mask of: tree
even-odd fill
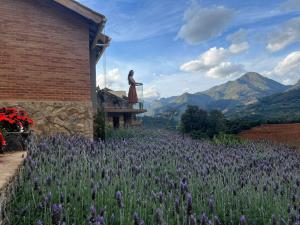
[[[212,138],[216,135],[220,133],[228,131],[227,130],[227,121],[224,115],[220,111],[216,110],[214,110],[208,113],[204,110],[201,109],[197,106],[188,106],[188,107],[181,117],[181,129],[183,133],[188,133],[194,138],[200,139],[205,138]]]
[[[208,115],[206,111],[201,109],[200,110],[198,106],[190,106],[190,104],[187,108],[187,109],[183,114],[181,118],[181,128],[184,133],[190,133],[194,131],[202,132],[206,132],[208,123],[207,116],[208,118]]]
[[[222,112],[217,110],[214,110],[210,112],[208,118],[208,126],[207,135],[211,138],[212,138],[217,134],[222,133],[220,132],[225,132],[227,129],[226,123],[226,119]]]

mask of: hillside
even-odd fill
[[[206,94],[216,100],[237,100],[246,103],[257,100],[258,98],[278,93],[285,91],[288,88],[284,85],[275,81],[265,77],[257,73],[249,72],[241,77],[234,81],[230,81],[222,85],[217,86],[210,89],[202,93]]]
[[[202,108],[206,108],[206,107],[209,103],[213,101],[213,98],[204,94],[193,94],[185,93],[181,95],[168,98],[163,98],[159,100],[155,101],[150,104],[146,105],[147,106],[148,114],[153,115],[157,115],[162,114],[169,111],[177,111],[180,115],[186,109],[187,105],[196,105]]]
[[[261,120],[287,120],[291,121],[300,119],[300,88],[296,88],[282,93],[272,95],[261,99],[256,103],[243,107],[237,108],[235,113],[234,111],[230,116],[232,117],[236,117],[249,119],[254,120],[260,119]]]
[[[177,110],[180,115],[186,108],[188,105],[196,105],[206,110],[217,109],[226,113],[238,106],[241,106],[256,102],[260,98],[285,91],[289,88],[289,87],[275,81],[267,78],[257,73],[250,72],[233,81],[230,81],[224,84],[216,86],[206,91],[193,94],[185,93],[179,96],[175,96],[168,98],[164,98],[155,101],[148,105],[148,115],[153,116],[172,110]]]

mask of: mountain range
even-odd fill
[[[162,98],[146,104],[148,112],[147,115],[151,116],[168,115],[169,112],[176,112],[177,118],[183,113],[188,105],[196,105],[205,110],[212,110],[216,109],[221,111],[229,117],[246,117],[250,115],[253,117],[258,113],[257,115],[263,115],[269,110],[273,111],[280,106],[280,102],[284,100],[285,108],[280,108],[276,115],[271,113],[274,117],[280,115],[282,110],[290,111],[294,111],[295,104],[299,102],[300,107],[300,98],[297,93],[300,92],[300,81],[295,85],[291,86],[282,84],[259,74],[254,72],[250,72],[233,81],[230,81],[224,84],[213,87],[206,91],[194,93],[195,94],[185,93],[179,96],[175,96],[167,98]],[[290,106],[292,109],[287,110]],[[259,113],[260,109],[264,109]]]

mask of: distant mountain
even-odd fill
[[[299,81],[294,85],[289,88],[288,91],[298,89],[300,89],[300,78]]]
[[[204,92],[203,93],[208,95],[216,100],[237,100],[242,102],[247,103],[255,101],[259,98],[277,93],[284,92],[287,88],[287,86],[265,77],[257,73],[249,72],[241,77],[234,81],[230,81],[222,85],[217,86],[210,89]]]
[[[180,115],[186,108],[188,105],[196,105],[207,110],[217,109],[226,113],[238,106],[241,106],[254,103],[260,98],[285,91],[286,91],[289,87],[267,78],[257,73],[249,72],[234,81],[230,81],[224,84],[212,88],[206,91],[193,94],[185,93],[181,95],[168,98],[164,98],[155,101],[148,105],[148,115],[155,116],[170,111],[177,110]]]
[[[276,94],[260,99],[256,103],[238,108],[234,111],[232,111],[232,115],[230,117],[250,119],[251,120],[280,120],[291,121],[300,119],[300,89],[298,85],[298,87],[285,92]]]
[[[152,115],[158,115],[163,114],[170,111],[176,111],[178,112],[178,116],[183,112],[184,112],[187,107],[187,105],[196,105],[202,108],[206,108],[206,104],[207,105],[214,100],[211,97],[204,94],[193,94],[185,93],[179,96],[175,96],[168,98],[164,98],[155,101],[150,104],[147,104],[148,108],[147,107],[148,115],[154,116]]]

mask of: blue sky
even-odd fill
[[[81,3],[105,15],[108,20],[105,31],[112,39],[111,46],[106,50],[107,66],[107,76],[106,81],[107,87],[117,90],[128,90],[127,75],[130,69],[135,70],[135,80],[144,83],[145,96],[151,98],[167,97],[188,92],[192,93],[205,90],[211,87],[237,78],[248,71],[254,71],[286,84],[294,84],[300,77],[300,0],[251,0],[245,1],[235,0],[84,0],[77,0]],[[97,76],[100,87],[104,87],[103,57],[97,67]]]

